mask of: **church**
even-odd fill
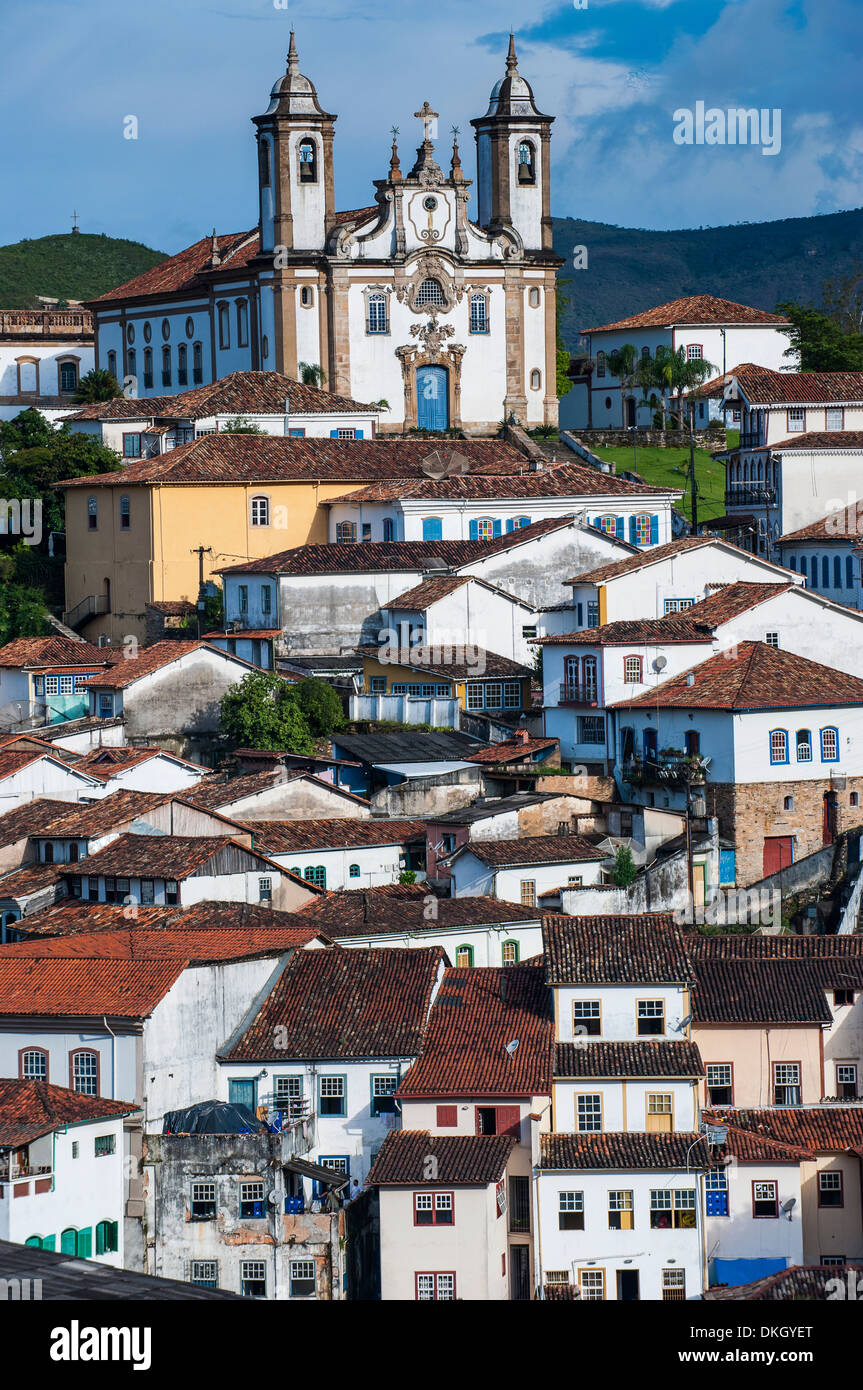
[[[467,215],[471,185],[462,168],[456,128],[446,174],[435,149],[437,114],[426,100],[416,113],[424,134],[412,167],[403,172],[394,128],[388,174],[374,182],[374,203],[362,209],[337,212],[334,188],[335,116],[321,107],[313,81],[301,73],[293,32],[285,73],[274,85],[266,113],[253,118],[258,146],[259,224],[248,232],[208,236],[130,282],[90,302],[95,324],[97,366],[113,371],[131,396],[168,396],[243,370],[273,370],[297,379],[303,363],[322,368],[326,389],[355,401],[385,402],[379,431],[400,434],[415,428],[490,434],[511,416],[527,427],[557,424],[555,302],[557,257],[552,248],[550,165],[551,117],[538,110],[531,86],[519,72],[514,39],[510,38],[505,75],[494,85],[486,113],[472,120],[477,148],[477,222]]]

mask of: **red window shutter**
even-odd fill
[[[519,1141],[521,1136],[520,1111],[518,1106],[497,1106],[496,1126],[497,1134],[510,1136]]]
[[[454,1105],[438,1105],[436,1109],[436,1123],[438,1128],[457,1127],[457,1107]]]

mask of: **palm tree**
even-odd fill
[[[75,402],[84,404],[100,402],[120,398],[123,394],[122,388],[114,375],[105,369],[93,369],[80,379],[75,395]]]
[[[690,393],[718,371],[718,367],[703,358],[689,358],[685,346],[675,350],[660,344],[655,353],[655,369],[658,381],[662,384],[663,402],[667,391],[672,391],[677,401],[677,409],[669,412],[676,417],[681,432],[688,423],[690,460],[689,471],[691,506],[691,520],[693,533],[697,534],[698,522],[694,448],[694,401]]]
[[[326,374],[322,366],[300,361],[298,365],[298,380],[305,384],[321,389],[325,389],[326,379]]]

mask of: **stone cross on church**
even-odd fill
[[[434,133],[436,134],[435,124],[438,118],[439,113],[434,112],[426,99],[422,108],[414,114],[415,118],[422,120],[424,125],[424,139],[425,143],[430,143],[431,139],[431,132],[434,128]]]

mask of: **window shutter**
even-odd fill
[[[96,1254],[100,1255],[105,1253],[106,1249],[105,1235],[106,1231],[106,1222],[99,1222],[96,1228]]]
[[[338,428],[330,430],[330,438],[337,439],[338,437]]]
[[[615,527],[617,538],[624,539],[625,535],[625,518],[621,516],[616,517]]]
[[[355,429],[354,435],[355,439],[362,439],[364,436],[363,430],[359,429]]]
[[[636,518],[633,514],[629,519],[629,543],[636,544],[637,542]]]
[[[593,518],[592,525],[597,529],[601,529],[601,519],[599,516]]]
[[[108,1250],[116,1252],[119,1250],[118,1225],[118,1221],[106,1222],[108,1235],[107,1246]]]
[[[42,1249],[53,1251],[55,1251],[56,1245],[56,1238],[54,1234],[43,1238],[42,1241]]]
[[[531,523],[531,517],[520,517],[520,523],[522,527],[528,527]]]
[[[436,1108],[436,1123],[438,1128],[452,1128],[457,1127],[457,1107],[454,1105],[438,1105]]]
[[[71,1228],[64,1230],[61,1234],[61,1253],[70,1254],[74,1255],[76,1252],[76,1231]]]
[[[493,538],[501,537],[502,532],[502,528],[500,519],[493,520]]]
[[[76,1252],[78,1256],[85,1258],[91,1257],[92,1251],[92,1228],[85,1228],[78,1231],[77,1238],[77,1247]]]
[[[521,1136],[520,1114],[519,1107],[515,1106],[497,1106],[496,1127],[498,1135],[507,1135],[519,1140]]]
[[[469,536],[470,540],[478,540],[478,524],[476,520],[471,520],[469,524]]]
[[[659,517],[653,514],[650,519],[650,544],[658,544]]]
[[[515,529],[515,522],[513,518],[509,518],[506,522],[506,532],[509,533],[513,532]]]

